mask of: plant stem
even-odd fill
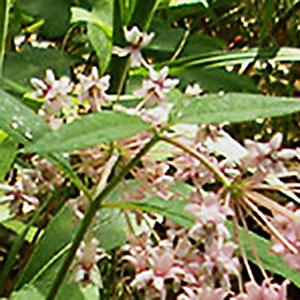
[[[0,82],[1,82],[3,74],[3,65],[5,50],[6,42],[7,30],[8,26],[9,14],[10,0],[0,0]]]
[[[208,161],[205,156],[204,156],[200,153],[192,148],[189,147],[185,145],[174,139],[165,136],[161,136],[161,140],[162,140],[177,147],[181,149],[185,152],[198,160],[208,169],[220,180],[223,184],[227,188],[231,186],[229,179],[219,170]]]
[[[54,300],[57,293],[74,258],[77,250],[83,238],[94,218],[97,212],[101,207],[104,200],[114,189],[130,171],[136,164],[159,140],[159,136],[155,133],[152,139],[137,153],[135,157],[131,159],[127,165],[123,168],[121,172],[114,177],[107,185],[106,187],[94,201],[90,203],[88,207],[84,217],[76,233],[74,238],[70,249],[61,267],[45,300]]]

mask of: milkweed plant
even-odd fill
[[[300,286],[300,247],[299,172],[300,148],[283,146],[284,133],[277,131],[267,140],[249,139],[239,140],[226,129],[230,124],[280,116],[297,112],[300,108],[299,99],[220,91],[216,93],[208,93],[201,86],[201,81],[181,82],[170,61],[155,62],[144,50],[155,40],[156,32],[146,31],[157,5],[154,0],[145,7],[137,0],[136,11],[144,9],[142,22],[133,11],[131,20],[119,26],[120,42],[115,40],[108,29],[100,24],[97,28],[105,43],[114,42],[105,54],[116,66],[115,70],[102,64],[107,58],[99,58],[99,63],[73,69],[70,76],[59,76],[50,68],[44,69],[44,77],[31,77],[30,82],[32,90],[22,97],[36,104],[33,110],[26,101],[20,101],[6,91],[0,90],[0,126],[5,134],[0,151],[4,158],[1,167],[7,166],[0,185],[0,204],[7,217],[2,224],[21,224],[0,269],[0,290],[4,298],[19,299],[64,299],[70,295],[76,299],[105,299],[250,300],[254,299],[275,300],[287,299],[290,284]],[[111,86],[119,77],[116,90]]]

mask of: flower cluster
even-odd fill
[[[8,203],[10,208],[11,214],[17,216],[25,214],[37,208],[45,197],[50,194],[59,189],[65,179],[61,173],[50,163],[46,160],[35,156],[31,159],[32,167],[31,169],[25,169],[19,170],[19,174],[14,185],[0,184],[0,189],[5,193],[0,199],[0,204]]]
[[[137,27],[123,30],[129,46],[124,48],[114,47],[113,53],[122,57],[130,55],[131,67],[144,66],[149,74],[143,81],[141,88],[132,93],[141,101],[134,107],[125,107],[117,94],[116,103],[110,102],[114,95],[107,95],[110,79],[109,75],[100,76],[96,67],[92,67],[90,75],[77,74],[77,85],[65,77],[56,80],[53,72],[48,70],[44,81],[34,78],[30,81],[37,90],[31,96],[45,100],[39,111],[51,128],[56,129],[63,123],[68,123],[81,116],[83,107],[85,113],[96,113],[104,109],[114,109],[124,113],[137,115],[152,126],[163,142],[167,142],[169,147],[153,149],[141,158],[130,170],[123,182],[125,188],[117,192],[119,199],[124,202],[158,198],[163,201],[188,201],[184,213],[195,220],[184,228],[169,220],[156,218],[154,213],[148,214],[153,222],[144,221],[149,226],[136,233],[130,217],[126,218],[131,235],[119,251],[122,268],[133,270],[131,278],[127,280],[130,290],[144,295],[144,299],[211,299],[215,300],[232,299],[286,299],[287,280],[281,284],[273,283],[263,271],[265,279],[260,285],[255,281],[239,236],[239,227],[242,223],[248,233],[246,216],[249,216],[270,233],[274,242],[272,251],[282,256],[290,267],[300,271],[299,210],[294,204],[285,206],[273,200],[266,191],[274,191],[285,195],[285,199],[298,200],[299,184],[292,181],[300,176],[298,171],[291,172],[285,161],[300,158],[300,149],[284,149],[282,145],[283,135],[277,132],[267,143],[246,140],[242,146],[219,126],[211,125],[173,125],[167,124],[172,103],[167,103],[167,94],[179,84],[179,79],[168,77],[168,67],[157,70],[143,58],[140,50],[152,40],[153,34],[141,33]],[[105,143],[90,148],[73,151],[70,155],[70,161],[75,172],[84,179],[93,197],[97,197],[112,177],[120,172],[121,168],[133,158],[153,136],[153,131],[144,131],[135,136],[109,144]],[[26,211],[36,208],[41,200],[41,195],[46,195],[63,184],[64,178],[50,165],[40,158],[32,162],[33,170],[23,170],[13,186],[0,185],[5,194],[0,201],[10,203],[13,212],[21,207]],[[86,243],[82,243],[77,253],[77,266],[73,269],[75,282],[93,283],[103,287],[97,264],[100,258],[97,240],[91,237]],[[89,201],[82,191],[69,200],[69,204],[77,220],[83,219]],[[244,261],[250,280],[242,290],[241,257]],[[186,88],[185,96],[199,96],[202,92],[199,84]],[[145,212],[133,211],[139,226]],[[164,232],[157,233],[153,227],[155,222],[164,228]],[[228,221],[232,222],[235,232],[234,238],[228,228]]]

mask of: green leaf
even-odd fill
[[[22,0],[21,6],[25,13],[29,15],[44,19],[45,23],[41,30],[44,35],[49,38],[61,37],[66,31],[68,27],[70,18],[70,8],[73,1],[71,0],[26,0]]]
[[[34,286],[30,285],[27,285],[22,288],[22,289],[18,291],[13,293],[9,299],[12,300],[43,300],[44,298]]]
[[[97,56],[99,60],[99,69],[101,74],[103,74],[107,68],[110,61],[112,48],[112,43],[98,25],[92,24],[88,24],[88,31],[87,35],[92,45],[96,52]]]
[[[82,119],[74,121],[72,124],[63,125],[59,130],[48,133],[31,146],[24,149],[30,152],[34,152],[49,153],[57,151],[69,151],[77,149],[80,149],[96,145],[106,142],[112,142],[130,137],[144,130],[149,129],[149,126],[137,117],[118,112],[110,111],[106,111],[98,113],[93,113],[82,117]]]
[[[92,45],[96,52],[97,56],[99,60],[99,65],[101,73],[103,74],[107,68],[110,61],[112,49],[112,35],[113,13],[113,0],[98,0],[95,4],[92,11],[93,15],[95,15],[99,21],[95,24],[96,23],[89,23],[87,29],[88,27],[87,35]]]
[[[9,94],[1,90],[0,91],[0,128],[4,130],[8,134],[17,142],[19,142],[25,145],[29,144],[48,132],[50,133],[50,130],[42,118],[38,116],[35,112],[26,106]],[[76,175],[72,170],[68,162],[61,156],[57,154],[49,153],[46,158],[53,161],[62,171],[80,190],[85,191],[85,189]]]
[[[4,179],[6,175],[9,170],[11,165],[13,162],[17,152],[17,144],[9,138],[6,138],[0,145],[0,181]]]
[[[254,48],[245,50],[219,51],[212,52],[206,53],[202,53],[199,55],[195,55],[178,59],[174,61],[169,61],[163,64],[171,67],[170,73],[175,72],[179,72],[179,70],[176,71],[175,68],[188,68],[192,67],[199,66],[207,68],[212,68],[224,66],[235,65],[254,61],[256,59],[268,60],[271,59],[275,62],[282,61],[300,61],[300,49],[296,48],[286,47],[278,48],[280,47],[271,47],[269,48]]]
[[[257,263],[255,259],[251,250],[251,246],[250,246],[248,241],[247,234],[249,234],[252,239],[262,263],[263,267],[267,270],[271,272],[282,276],[288,279],[294,283],[298,287],[300,287],[300,274],[296,271],[289,268],[286,263],[282,260],[280,256],[270,253],[270,249],[273,244],[269,241],[250,231],[245,232],[245,228],[239,227],[239,233],[247,254],[247,256],[253,263]],[[232,223],[228,223],[228,226],[233,235]]]
[[[39,291],[45,297],[49,291],[49,289],[56,276],[58,271],[62,264],[65,257],[65,255],[62,255],[50,265],[48,267],[46,271],[44,271],[34,283],[34,285]],[[63,300],[67,299],[78,300],[84,300],[84,295],[80,288],[80,283],[75,283],[72,277],[72,271],[70,270],[64,279],[62,284],[56,296],[55,295],[55,300]]]
[[[53,217],[47,227],[46,227],[44,235],[43,235],[30,258],[25,268],[18,284],[19,287],[30,281],[34,278],[38,278],[40,273],[41,274],[45,273],[51,264],[51,261],[56,260],[55,258],[60,251],[64,249],[71,240],[74,232],[76,228],[74,218],[70,210],[66,205],[58,214]],[[62,255],[58,256],[61,257]]]
[[[201,97],[193,98],[187,98],[177,103],[170,112],[170,119],[175,123],[180,123],[197,124],[202,123],[206,124],[226,122],[241,122],[253,120],[259,118],[280,116],[296,112],[300,110],[300,100],[297,98],[271,97],[257,94],[235,93],[229,93],[224,95],[216,94],[209,94]]]
[[[203,90],[213,93],[216,93],[220,91],[231,92],[243,92],[254,93],[258,92],[258,89],[249,76],[233,73],[235,72],[230,72],[221,68],[208,69],[204,69],[199,66],[186,69],[175,69],[172,75],[180,79],[180,87],[186,87],[189,83],[194,82],[198,82]]]
[[[189,203],[188,201],[178,200],[174,199],[174,200],[167,201],[159,197],[155,196],[142,201],[134,201],[118,202],[108,203],[102,206],[105,208],[116,208],[126,210],[134,210],[147,212],[151,213],[155,213],[161,215],[174,222],[186,228],[188,228],[193,224],[194,220],[192,216],[189,213],[185,212],[185,206]]]
[[[50,130],[49,129],[41,117],[40,117],[32,110],[26,106],[9,94],[0,89],[0,128],[12,137],[15,141],[27,144],[31,141],[36,139],[41,136],[46,132]]]
[[[34,77],[45,78],[45,72],[47,69],[51,69],[55,72],[56,76],[69,75],[69,66],[71,60],[67,53],[57,49],[42,49],[34,48],[29,46],[25,46],[20,53],[12,52],[8,52],[4,63],[4,76],[6,81],[4,86],[6,90],[15,90],[14,86],[8,83],[13,82],[16,86],[16,84],[23,88],[26,91],[33,89],[29,82],[30,78]]]
[[[109,210],[101,211],[101,216],[99,222],[94,229],[93,236],[99,240],[101,246],[107,251],[109,251],[115,248],[122,246],[127,240],[127,232],[126,221],[124,217],[123,213],[117,210]]]

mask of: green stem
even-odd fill
[[[131,159],[127,165],[122,169],[122,171],[111,180],[106,187],[94,201],[90,203],[88,207],[84,217],[76,233],[69,251],[60,269],[46,298],[46,300],[54,300],[57,293],[74,258],[77,250],[83,238],[94,218],[97,212],[101,207],[104,200],[114,189],[146,153],[158,142],[159,138],[157,134],[154,134],[154,137],[137,153],[135,157]]]
[[[2,80],[3,72],[3,64],[5,51],[6,41],[7,31],[9,18],[9,14],[10,0],[0,0],[0,81]]]
[[[161,140],[173,145],[178,148],[182,149],[183,151],[197,159],[220,180],[223,184],[227,188],[231,186],[229,179],[219,170],[208,161],[205,156],[193,149],[171,138],[162,135]]]

